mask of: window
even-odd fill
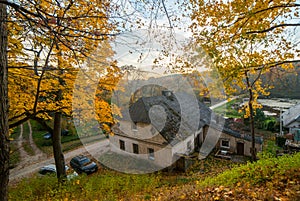
[[[123,150],[125,150],[125,142],[123,140],[119,140],[120,149]]]
[[[85,158],[79,161],[79,163],[80,165],[85,166],[83,165],[87,164],[91,162],[89,158]]]
[[[138,154],[139,153],[139,149],[138,144],[133,144],[133,153]]]
[[[230,143],[228,142],[231,142],[227,139],[223,139],[222,141],[221,139],[221,147],[224,148],[230,148]]]
[[[148,157],[150,160],[154,160],[155,159],[154,154],[154,149],[150,148],[148,148]]]
[[[137,127],[136,123],[132,122],[131,125],[132,132],[133,131],[137,131]]]

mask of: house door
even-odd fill
[[[240,142],[237,142],[237,154],[240,155],[244,155],[244,143]]]

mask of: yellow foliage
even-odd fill
[[[226,89],[226,93],[230,94],[234,93],[238,90],[247,92],[250,97],[250,92],[253,98],[252,102],[254,109],[259,107],[256,101],[259,95],[268,95],[267,91],[271,86],[263,86],[261,80],[259,79],[261,75],[267,73],[279,63],[283,62],[282,68],[287,69],[293,68],[293,65],[287,61],[295,58],[298,47],[292,39],[288,38],[284,34],[287,30],[287,26],[277,26],[284,24],[289,23],[288,15],[299,12],[299,7],[296,6],[294,0],[288,2],[279,0],[269,1],[243,0],[221,1],[199,1],[191,0],[192,7],[192,18],[193,22],[190,27],[196,42],[210,55],[214,64],[222,78]],[[246,105],[245,110],[245,116],[249,117],[249,109]]]
[[[63,1],[34,1],[29,4],[22,4],[23,7],[33,13],[39,13],[39,15],[30,15],[31,22],[25,16],[13,10],[9,13],[8,36],[9,43],[8,52],[9,78],[9,89],[8,93],[10,101],[9,120],[10,124],[15,123],[27,117],[38,117],[44,119],[51,119],[51,112],[60,111],[65,115],[71,116],[74,85],[79,69],[84,63],[88,63],[88,71],[97,73],[96,81],[99,88],[93,99],[96,99],[97,118],[100,122],[113,123],[110,106],[108,103],[109,99],[104,91],[113,91],[116,80],[115,72],[118,70],[115,66],[115,61],[112,60],[113,52],[109,43],[104,41],[108,39],[108,35],[115,27],[108,23],[106,15],[110,5],[110,1],[100,1],[96,0],[86,1],[78,0],[74,2],[69,0]],[[90,113],[83,113],[83,115],[90,115]],[[86,59],[93,57],[93,59]]]

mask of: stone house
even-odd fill
[[[250,152],[251,140],[250,136],[240,134],[228,128],[224,127],[224,118],[217,115],[203,103],[196,100],[190,95],[183,93],[173,93],[169,91],[163,91],[161,96],[143,97],[130,105],[129,110],[122,112],[123,117],[119,119],[119,123],[113,127],[114,136],[110,138],[110,143],[113,150],[120,153],[129,153],[150,161],[161,167],[168,167],[174,164],[179,158],[191,156],[195,151],[199,152],[199,158],[204,158],[214,149],[222,149],[234,154],[250,156]],[[262,141],[259,137],[256,142],[256,147],[257,151],[261,151],[262,147]]]

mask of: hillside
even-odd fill
[[[187,174],[179,173],[175,174],[163,173],[159,173],[144,175],[128,175],[106,170],[102,170],[96,174],[88,176],[81,176],[67,182],[62,186],[57,185],[55,177],[36,177],[22,182],[15,186],[10,188],[9,195],[10,200],[110,200],[171,200],[215,200],[300,200],[300,153],[276,158],[265,157],[255,163],[248,163],[241,165],[233,164],[229,161],[218,159],[211,157],[203,161],[199,161]]]
[[[295,69],[290,70],[286,71],[280,68],[273,69],[262,77],[264,84],[272,85],[274,88],[270,90],[270,97],[285,98],[292,98],[299,99],[300,97],[300,63],[294,63]]]

